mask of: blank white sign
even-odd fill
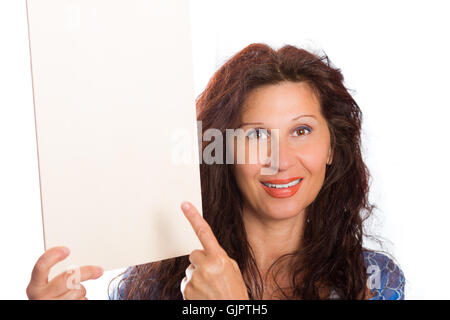
[[[28,0],[27,5],[41,196],[45,249],[64,244],[72,250],[69,258],[57,264],[50,273],[51,278],[72,266],[99,265],[108,270],[189,254],[192,250],[203,248],[179,207],[183,200],[191,201],[201,212],[201,195],[198,161],[197,131],[194,92],[190,25],[188,0]],[[180,164],[173,160],[181,131],[186,133],[192,143],[191,161]]]

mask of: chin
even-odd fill
[[[301,205],[299,201],[293,198],[287,198],[285,199],[271,199],[267,201],[264,205],[264,211],[266,215],[273,219],[280,220],[288,219],[296,217],[303,214],[305,207]]]

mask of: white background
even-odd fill
[[[450,210],[447,205],[449,172],[445,166],[449,160],[447,119],[449,115],[450,53],[448,11],[445,1],[261,1],[237,0],[230,1],[192,0],[191,4],[196,96],[200,93],[215,70],[229,57],[251,43],[263,42],[277,48],[287,43],[315,51],[323,50],[344,74],[346,86],[350,89],[363,112],[363,127],[364,157],[372,175],[371,200],[379,207],[367,226],[368,230],[385,238],[385,248],[395,256],[406,277],[406,299],[449,299],[447,269],[450,261],[447,248]],[[0,0],[0,263],[1,282],[0,299],[26,299],[25,291],[34,263],[44,250],[42,228],[37,160],[25,0]],[[106,299],[107,283],[123,269],[106,272],[100,279],[85,282],[89,299]]]

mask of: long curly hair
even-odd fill
[[[367,291],[367,275],[363,255],[364,222],[372,213],[375,206],[370,204],[368,198],[370,174],[362,158],[361,149],[361,130],[362,114],[359,107],[344,85],[342,72],[333,66],[325,54],[320,55],[289,45],[276,50],[265,44],[257,43],[248,46],[227,60],[215,73],[204,90],[196,99],[198,120],[202,120],[202,129],[216,128],[225,133],[226,128],[235,128],[241,113],[243,103],[250,91],[261,86],[287,81],[308,83],[318,97],[322,114],[326,120],[330,133],[333,162],[327,166],[324,183],[316,198],[306,209],[306,226],[301,240],[302,246],[295,252],[279,257],[269,269],[276,280],[275,266],[285,259],[289,259],[290,289],[286,292],[276,283],[284,299],[327,299],[332,289],[342,299],[367,299],[371,293]],[[221,245],[232,259],[236,260],[242,273],[251,299],[262,299],[264,291],[263,281],[245,232],[242,216],[243,197],[235,181],[232,164],[204,164],[200,165],[203,214]],[[135,266],[120,281],[119,285],[122,299],[182,299],[180,283],[190,262],[187,255],[171,259]]]

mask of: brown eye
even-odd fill
[[[269,134],[268,133],[266,129],[258,128],[248,131],[250,132],[245,136],[250,139],[267,139]]]
[[[297,129],[296,132],[298,135],[302,135],[306,133],[304,132],[307,131],[303,128],[299,129]]]
[[[308,127],[302,126],[303,127],[299,127],[294,130],[295,135],[297,136],[301,136],[309,134],[312,130]]]

